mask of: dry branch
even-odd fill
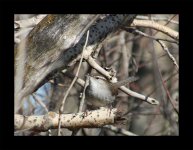
[[[117,109],[111,109],[103,108],[102,106],[102,108],[92,111],[78,113],[72,114],[62,114],[61,117],[61,128],[75,129],[82,128],[95,128],[102,127],[105,125],[114,124],[116,120],[120,120],[120,118],[117,113]],[[15,131],[22,130],[27,130],[27,129],[35,131],[46,131],[50,129],[57,129],[58,127],[59,114],[58,114],[54,112],[49,112],[48,114],[40,116],[25,116],[17,114],[15,114],[15,123],[14,125]]]
[[[177,70],[178,71],[179,71],[179,67],[177,62],[174,57],[170,52],[168,48],[164,42],[162,42],[162,40],[170,42],[177,43],[178,45],[178,42],[168,40],[157,38],[156,38],[152,36],[147,35],[147,34],[135,29],[129,28],[123,28],[127,31],[135,34],[141,35],[148,38],[152,39],[156,41],[160,44],[164,51],[166,51],[166,52],[168,55],[170,59],[171,59]]]
[[[163,16],[155,17],[151,16],[151,19],[155,21],[165,21],[175,24],[179,25],[179,22],[171,19],[171,18]],[[137,15],[136,19],[143,20],[149,20],[149,18],[150,17],[146,16]]]
[[[129,89],[124,86],[121,86],[119,89],[125,93],[132,96],[140,99],[153,105],[158,105],[159,103],[160,102],[155,99],[150,97],[147,97],[141,94],[135,92]],[[86,52],[83,54],[85,54],[84,57],[91,66],[103,75],[109,79],[113,82],[117,82],[117,81],[116,77],[111,77],[111,75],[99,65],[98,65],[92,57],[86,54]]]
[[[73,80],[66,93],[65,94],[64,98],[61,105],[59,112],[60,112],[59,117],[58,133],[58,135],[60,135],[60,131],[61,119],[60,117],[62,112],[64,111],[64,108],[65,102],[69,93],[72,88],[78,77],[78,76],[82,62],[85,48],[86,48],[88,40],[89,34],[89,29],[87,32],[87,36],[85,44],[83,48],[83,51],[82,52],[80,61],[78,67],[76,74]]]
[[[131,27],[145,27],[152,28],[159,31],[164,33],[172,38],[176,40],[179,40],[179,33],[177,31],[173,30],[170,28],[160,24],[153,21],[145,20],[137,20],[135,19],[131,25]]]
[[[119,128],[112,125],[107,125],[103,127],[106,128],[117,133],[120,133],[126,136],[139,136],[135,134],[122,128]]]
[[[168,48],[165,43],[159,40],[157,42],[160,44],[164,51],[166,51],[166,53],[167,53],[169,58],[171,59],[173,63],[176,68],[176,69],[179,73],[179,66],[173,55],[171,54]]]

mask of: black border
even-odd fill
[[[31,0],[26,1],[17,1],[13,2],[5,1],[1,1],[0,8],[1,6],[0,21],[0,47],[1,45],[0,54],[0,62],[1,66],[0,77],[1,81],[0,84],[1,88],[0,93],[1,94],[0,101],[0,143],[0,147],[3,145],[5,149],[10,147],[17,148],[57,148],[58,146],[61,148],[67,148],[68,145],[71,148],[108,148],[124,148],[157,149],[175,149],[181,147],[184,149],[193,149],[193,131],[192,129],[193,125],[192,121],[193,117],[192,113],[193,107],[192,101],[193,101],[191,82],[193,77],[192,68],[193,65],[192,60],[193,60],[192,55],[193,48],[192,44],[193,40],[193,31],[192,15],[193,6],[191,0],[180,0],[182,1],[174,0],[142,0],[144,1],[135,0],[126,2],[122,0],[114,1],[102,1],[98,0],[82,1],[77,2],[78,0],[65,1]],[[13,94],[13,86],[14,81],[13,76],[13,32],[13,14],[17,13],[81,13],[113,13],[151,13],[157,13],[176,13],[180,14],[180,84],[180,136],[146,137],[67,137],[14,137],[13,134]],[[7,2],[7,5],[2,3]]]

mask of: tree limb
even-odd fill
[[[116,120],[120,120],[120,117],[117,112],[117,109],[108,109],[103,107],[101,108],[93,111],[83,112],[72,114],[62,114],[61,117],[61,128],[75,129],[82,128],[95,128],[102,127],[105,125],[114,124]],[[50,129],[57,129],[58,127],[59,114],[58,114],[54,112],[49,112],[48,114],[40,116],[25,116],[17,114],[15,114],[15,123],[14,125],[15,131],[24,130],[28,129],[34,131],[46,131]]]
[[[134,19],[131,25],[131,27],[145,27],[152,28],[159,31],[164,33],[172,38],[176,40],[179,40],[179,33],[177,31],[173,30],[170,28],[160,24],[153,21],[145,20],[140,20]]]

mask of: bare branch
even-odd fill
[[[89,76],[86,77],[86,82],[85,82],[83,91],[82,96],[80,103],[79,109],[78,112],[82,112],[84,104],[85,99],[85,95],[86,87],[88,86],[89,82]]]
[[[160,38],[156,38],[158,37],[151,36],[139,30],[131,28],[122,28],[125,30],[136,35],[142,35],[143,36],[157,41],[158,40],[166,41],[169,42],[179,44],[179,42],[177,41]]]
[[[37,100],[37,104],[38,103],[43,107],[47,114],[48,112],[48,110],[45,104],[40,100],[39,100],[35,94],[32,94],[32,98],[33,97],[36,102]]]
[[[155,21],[167,21],[172,23],[175,24],[179,25],[179,22],[174,20],[171,20],[170,18],[162,16],[156,17],[152,17],[151,15],[151,19]],[[143,20],[149,20],[149,18],[150,17],[146,16],[137,15],[136,19]]]
[[[165,43],[159,40],[156,41],[160,44],[164,51],[166,51],[166,52],[168,55],[170,59],[171,59],[177,70],[179,73],[179,67],[177,62],[173,56],[170,52],[166,45],[165,44]]]
[[[61,127],[64,128],[72,129],[85,128],[95,128],[102,127],[105,125],[114,124],[116,120],[120,120],[120,116],[117,115],[117,109],[113,109],[111,110],[103,107],[100,109],[92,111],[88,111],[87,113],[83,112],[74,114],[61,114]],[[48,114],[40,116],[25,116],[17,114],[15,114],[15,123],[14,125],[15,131],[23,130],[27,130],[28,129],[34,131],[46,131],[50,129],[57,129],[58,127],[59,114],[58,114],[54,112],[49,112]]]
[[[159,31],[164,33],[172,38],[176,40],[179,40],[179,33],[177,31],[173,30],[170,28],[160,24],[153,21],[145,20],[138,20],[134,19],[133,24],[132,22],[131,27],[143,27],[152,28]]]
[[[124,86],[121,86],[119,89],[125,93],[134,97],[138,98],[147,102],[154,105],[158,105],[159,103],[156,99],[149,97],[147,97],[141,94],[135,92],[129,89]],[[90,65],[99,72],[103,75],[109,79],[113,82],[117,82],[117,79],[115,77],[111,77],[109,73],[110,72],[108,72],[101,67],[101,66],[97,64],[91,56],[87,57],[89,55],[85,55],[85,58],[89,64]]]
[[[179,67],[177,62],[173,56],[170,52],[168,48],[167,47],[164,42],[161,41],[161,40],[170,42],[175,43],[179,44],[178,43],[178,42],[173,41],[165,39],[162,39],[151,36],[136,29],[126,28],[124,28],[126,31],[131,32],[133,33],[134,31],[134,34],[142,35],[142,36],[152,39],[156,41],[160,44],[164,51],[166,51],[166,52],[168,55],[170,59],[171,59],[177,70],[179,73]]]
[[[71,84],[66,92],[63,100],[59,111],[60,113],[58,114],[61,114],[64,110],[64,105],[67,97],[70,91],[77,79],[79,73],[83,58],[85,48],[86,48],[88,41],[89,34],[89,30],[88,29],[87,34],[86,41],[82,51],[82,53],[79,65],[75,76]],[[58,133],[59,136],[60,134],[60,123],[61,125],[60,116],[59,118]]]
[[[137,135],[133,133],[122,128],[119,128],[112,125],[107,125],[103,127],[113,131],[117,133],[120,133],[127,136],[137,136]]]

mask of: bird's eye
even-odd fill
[[[99,77],[98,76],[95,77],[98,81]]]

